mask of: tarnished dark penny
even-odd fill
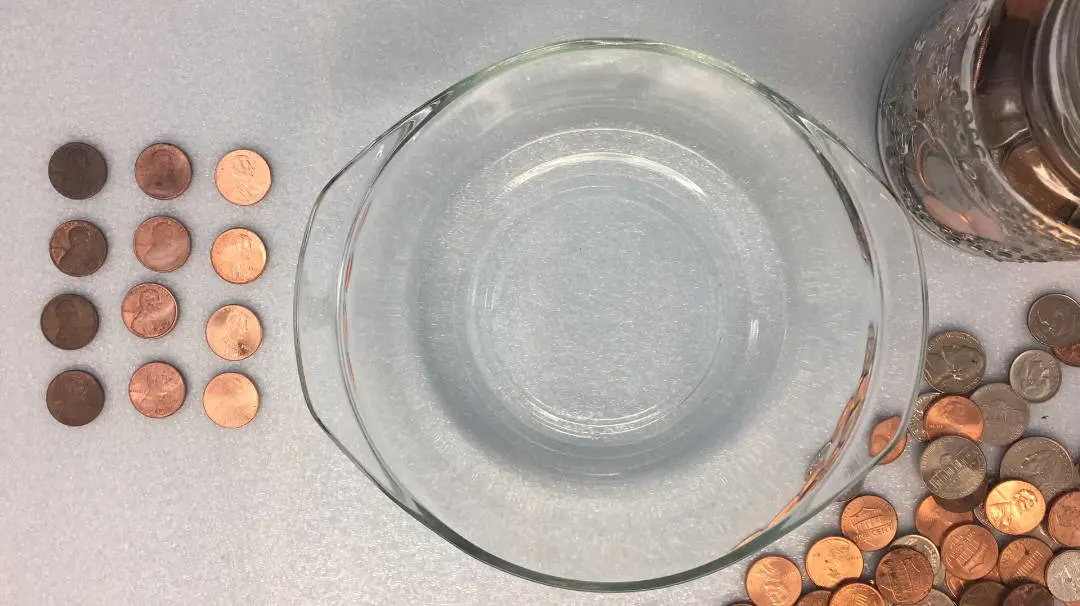
[[[172,272],[184,265],[191,253],[191,242],[189,232],[183,224],[175,218],[166,216],[155,216],[146,220],[136,229],[133,240],[133,246],[136,257],[146,268],[160,272]]]
[[[122,315],[124,323],[133,334],[142,338],[158,338],[170,333],[178,321],[178,306],[175,298],[169,289],[159,284],[143,283],[132,288],[124,298],[122,306]]]
[[[1008,588],[1004,585],[1000,583],[992,581],[979,581],[970,584],[963,589],[959,598],[959,606],[1001,606],[1004,599],[1009,592]]]
[[[1080,367],[1080,343],[1072,345],[1059,347],[1052,347],[1051,350],[1053,354],[1058,360],[1067,365],[1075,367]]]
[[[49,301],[42,311],[40,322],[42,333],[49,342],[60,349],[71,350],[82,348],[91,342],[96,335],[99,325],[99,319],[96,309],[86,298],[73,294],[61,294]]]
[[[1001,606],[1055,606],[1055,602],[1052,594],[1048,588],[1041,585],[1035,584],[1026,584],[1015,588],[1009,592]]]
[[[188,156],[177,146],[165,143],[156,143],[148,147],[141,152],[135,163],[135,174],[138,185],[148,196],[160,200],[170,200],[178,197],[186,191],[192,181],[192,168]]]
[[[84,220],[74,220],[63,223],[54,230],[49,247],[50,257],[57,268],[65,274],[76,277],[87,276],[97,271],[104,264],[108,250],[107,242],[103,233],[95,224]]]
[[[46,404],[51,415],[62,424],[70,426],[82,426],[94,420],[102,411],[104,404],[104,393],[100,384],[94,376],[86,372],[77,370],[68,370],[58,375],[50,382],[46,394]]]
[[[944,436],[930,443],[924,450],[920,458],[920,474],[923,481],[932,494],[947,501],[953,501],[963,499],[973,494],[984,484],[987,474],[987,464],[985,455],[975,442],[960,436]]]
[[[875,572],[876,587],[886,600],[899,604],[913,604],[919,602],[929,594],[934,581],[934,572],[931,564],[924,555],[914,549],[900,547],[891,550],[880,559]]]
[[[104,157],[95,147],[83,142],[69,142],[58,148],[51,156],[48,167],[48,176],[51,183],[58,193],[70,199],[81,200],[92,197],[102,189],[107,179],[107,167]]]
[[[134,407],[145,416],[153,418],[164,418],[176,412],[182,405],[186,396],[186,388],[183,378],[175,367],[162,362],[151,362],[139,368],[132,376],[129,382],[129,397]]]

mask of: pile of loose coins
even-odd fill
[[[804,557],[807,576],[814,588],[804,593],[803,576],[794,561],[776,554],[754,560],[746,575],[746,592],[754,606],[1029,606],[1080,605],[1080,472],[1065,446],[1046,436],[1026,436],[1032,409],[1053,398],[1063,383],[1060,363],[1080,367],[1080,304],[1068,295],[1053,293],[1038,298],[1029,309],[1027,323],[1032,336],[1049,349],[1032,348],[1017,355],[1008,371],[1008,383],[983,383],[987,360],[979,340],[966,332],[946,331],[928,340],[923,378],[933,391],[917,396],[909,425],[894,449],[880,459],[879,465],[894,462],[909,443],[926,443],[917,466],[927,494],[914,511],[915,533],[897,538],[898,518],[893,505],[881,496],[862,494],[847,502],[841,512],[839,533],[814,542]],[[899,416],[878,422],[871,437],[870,454],[880,454],[901,429]],[[864,555],[883,550],[872,575],[864,575]],[[989,467],[987,453],[994,455],[1004,449],[997,472]]]
[[[180,317],[180,305],[172,290],[154,280],[133,285],[118,306],[124,324],[134,337],[159,340],[173,331]],[[80,141],[59,146],[48,163],[48,178],[58,193],[72,200],[86,200],[103,189],[108,175],[106,160],[97,148]],[[103,230],[88,220],[76,219],[65,222],[55,229],[49,245],[49,254],[58,271],[75,278],[90,276],[104,265],[109,249]],[[174,272],[187,262],[191,252],[191,238],[188,229],[175,216],[150,216],[134,231],[133,254],[148,271],[163,273]],[[173,200],[183,195],[192,182],[192,164],[186,152],[170,143],[154,143],[140,153],[134,163],[134,179],[143,193],[156,200]],[[89,344],[97,334],[100,321],[96,307],[83,295],[63,292],[45,304],[41,317],[41,331],[51,344],[63,350],[77,350]],[[70,426],[83,426],[99,416],[105,401],[103,387],[91,373],[81,370],[66,370],[51,380],[46,393],[47,409],[57,421]],[[163,361],[150,361],[134,371],[129,382],[129,396],[134,408],[147,417],[164,418],[176,412],[186,400],[186,386],[180,370]],[[269,258],[263,240],[252,230],[236,226],[218,235],[211,248],[210,262],[217,275],[231,284],[248,284],[262,276]],[[206,323],[206,340],[212,352],[226,361],[241,361],[253,355],[261,346],[263,331],[257,314],[238,304],[226,304],[211,314]],[[237,206],[250,206],[264,199],[272,185],[270,167],[259,153],[243,149],[230,152],[219,160],[214,176],[217,189],[225,200]],[[234,428],[248,424],[259,411],[259,394],[253,381],[242,373],[226,372],[215,376],[203,390],[203,407],[210,420],[223,427]]]

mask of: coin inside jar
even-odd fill
[[[107,179],[107,167],[104,157],[95,147],[83,142],[69,142],[56,149],[50,159],[48,166],[48,177],[55,190],[66,198],[77,200],[82,200],[92,197],[102,189]]]
[[[983,385],[972,394],[971,399],[982,413],[984,421],[982,434],[978,441],[992,445],[1005,446],[1021,438],[1028,427],[1030,420],[1030,411],[1028,403],[1023,399],[1008,385],[1001,383]]]
[[[271,173],[269,165],[261,155],[251,150],[240,149],[229,152],[219,162],[215,171],[215,183],[220,194],[230,203],[241,206],[249,206],[257,203],[265,197],[271,186]]]
[[[947,531],[958,525],[972,522],[974,519],[971,511],[963,512],[952,512],[942,508],[932,496],[926,496],[916,508],[915,515],[916,530],[922,535],[926,537],[936,545],[940,546],[944,536]]]
[[[102,411],[104,404],[104,393],[100,384],[94,376],[86,372],[77,370],[69,370],[57,375],[49,384],[46,394],[47,409],[58,422],[70,426],[83,426],[94,420]]]
[[[895,537],[898,525],[897,516],[894,508],[886,499],[873,495],[862,495],[850,501],[841,512],[841,532],[864,552],[881,549],[888,545]]]
[[[216,376],[206,386],[203,396],[203,404],[206,415],[216,424],[224,428],[239,428],[249,423],[256,415],[259,409],[260,401],[258,390],[250,378],[238,373],[226,372]]]
[[[928,436],[932,440],[947,435],[960,435],[972,440],[977,440],[981,437],[983,432],[984,420],[982,412],[973,401],[963,396],[954,395],[943,397],[929,407],[924,417],[924,427]]]
[[[213,352],[225,360],[236,361],[248,358],[259,349],[262,339],[262,328],[258,317],[248,308],[238,305],[227,305],[212,313],[206,328],[206,340]]]
[[[979,384],[985,371],[986,359],[980,342],[972,335],[959,331],[947,331],[933,336],[928,342],[924,370],[924,380],[935,390],[945,394],[955,394],[968,393]]]
[[[143,283],[132,288],[124,298],[122,305],[122,318],[129,331],[141,338],[159,338],[171,332],[178,320],[178,306],[175,298],[169,289],[159,284],[151,283]]]
[[[1038,298],[1029,308],[1028,319],[1028,327],[1033,337],[1037,340],[1051,346],[1060,347],[1068,346],[1080,342],[1080,305],[1071,297],[1058,293],[1051,293]]]
[[[875,572],[876,587],[886,600],[899,604],[913,604],[923,599],[929,594],[933,584],[934,575],[931,565],[924,555],[913,549],[901,547],[890,550],[880,559]]]
[[[268,257],[267,250],[261,238],[252,230],[241,228],[232,228],[220,234],[212,245],[211,260],[216,273],[223,279],[234,284],[247,284],[259,278],[265,270]]]
[[[848,538],[832,536],[820,539],[811,546],[806,555],[806,569],[809,577],[817,586],[830,589],[847,580],[860,578],[863,570],[863,555],[859,548]]]
[[[1020,535],[1031,531],[1040,524],[1045,514],[1045,503],[1042,493],[1032,484],[1019,480],[1009,480],[996,485],[989,493],[986,500],[986,512],[988,521],[997,530],[1005,534]]]
[[[99,318],[95,307],[86,298],[73,294],[61,294],[49,301],[42,311],[40,322],[41,332],[52,345],[65,350],[74,350],[84,347],[92,341],[98,330]]]
[[[983,578],[994,569],[999,555],[997,543],[990,531],[976,524],[965,524],[952,529],[946,534],[942,544],[942,559],[947,571],[961,580],[974,580]]]
[[[171,415],[181,408],[186,396],[186,388],[183,378],[175,367],[162,362],[151,362],[140,367],[132,376],[129,382],[129,399],[137,411],[150,418],[163,418]]]
[[[142,191],[152,198],[160,200],[169,200],[177,198],[186,191],[192,181],[192,170],[189,158],[178,146],[165,143],[157,143],[149,146],[140,153],[135,164],[135,174],[137,183]]]
[[[84,220],[74,220],[63,223],[56,228],[50,240],[50,257],[55,265],[61,272],[74,277],[82,277],[92,274],[102,267],[107,256],[108,248],[104,234],[95,224]]]
[[[1051,506],[1048,518],[1048,532],[1053,539],[1064,546],[1076,548],[1080,546],[1080,492],[1072,491],[1062,495],[1055,500]]]
[[[1054,552],[1044,543],[1037,539],[1029,537],[1021,537],[1012,541],[1001,550],[999,557],[998,566],[1003,582],[1009,585],[1015,585],[1023,583],[1032,583],[1045,584],[1045,569]]]
[[[191,243],[189,232],[183,224],[175,218],[166,216],[155,216],[144,221],[135,231],[133,242],[134,252],[141,264],[148,269],[160,272],[172,272],[184,265],[190,255]]]
[[[898,415],[881,421],[873,428],[870,439],[869,454],[874,457],[883,452],[890,442],[901,430],[901,419]],[[886,453],[878,463],[883,465],[890,464],[899,458],[905,450],[907,439],[907,435],[901,435],[900,439],[890,452]]]
[[[924,450],[920,458],[920,476],[932,495],[945,500],[955,500],[964,499],[977,492],[986,480],[986,457],[977,444],[969,439],[959,436],[944,436],[930,443]]]

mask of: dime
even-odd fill
[[[1011,366],[1009,377],[1010,384],[1015,392],[1024,399],[1033,403],[1045,402],[1054,396],[1059,390],[1062,380],[1062,372],[1058,361],[1049,353],[1043,350],[1030,350],[1022,353],[1016,358]]]

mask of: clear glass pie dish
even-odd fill
[[[295,336],[301,380],[312,414],[341,448],[403,509],[463,551],[503,570],[552,585],[597,591],[645,589],[683,581],[731,564],[790,531],[863,477],[879,457],[868,448],[872,426],[890,416],[906,419],[921,368],[925,329],[925,292],[918,248],[909,222],[884,185],[833,136],[772,90],[715,59],[671,45],[635,40],[588,40],[556,44],[523,53],[463,80],[411,113],[356,156],[321,192],[310,219],[299,263],[295,295]]]

